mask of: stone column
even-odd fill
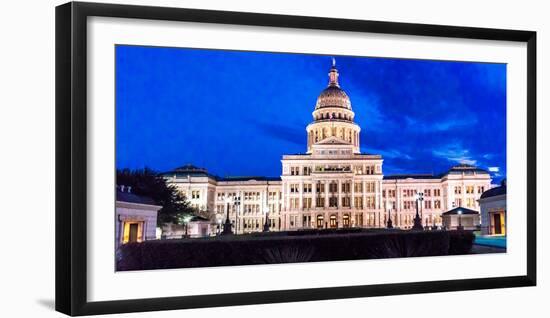
[[[314,209],[317,207],[317,196],[318,198],[317,191],[317,187],[318,185],[316,180],[311,180],[311,208]]]
[[[398,226],[402,226],[402,222],[401,207],[401,194],[397,187],[395,189],[396,194],[395,198],[396,206],[396,212],[399,216]]]
[[[355,182],[352,177],[351,184],[351,200],[350,205],[352,210],[356,209],[355,208],[355,201],[354,203],[355,195]]]
[[[283,195],[285,196],[284,199],[284,205],[283,210],[287,211],[290,210],[290,186],[288,182],[288,181],[284,183]],[[286,224],[286,221],[285,222]]]
[[[340,209],[342,205],[342,183],[340,179],[338,181],[337,195],[338,194],[337,208]]]
[[[366,183],[363,179],[362,184],[362,195],[363,205],[363,209],[365,209],[366,205]]]
[[[329,183],[328,180],[326,180],[324,181],[325,199],[324,206],[326,209],[329,205],[328,200],[329,202],[329,186],[328,188]]]
[[[302,211],[303,209],[303,180],[300,180],[299,187],[299,205],[298,210]]]

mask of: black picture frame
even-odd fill
[[[55,302],[56,310],[69,315],[84,315],[193,308],[287,302],[375,296],[485,289],[536,285],[536,32],[512,30],[355,20],[326,18],[159,7],[71,2],[56,7],[56,219],[56,291]],[[87,203],[87,85],[87,18],[93,16],[176,21],[202,22],[226,24],[345,31],[405,35],[510,41],[527,43],[527,177],[527,214],[527,274],[523,276],[452,280],[323,288],[238,293],[92,302],[87,301],[86,207]]]

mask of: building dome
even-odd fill
[[[351,111],[351,104],[350,100],[348,96],[344,90],[340,88],[338,81],[339,76],[338,71],[335,66],[334,59],[333,64],[328,74],[329,78],[329,82],[328,87],[323,90],[318,97],[315,109],[318,109],[328,107],[338,107],[347,109]]]
[[[329,85],[330,86],[323,90],[317,99],[317,101],[315,109],[318,109],[328,107],[338,107],[345,108],[351,110],[351,103],[349,98],[347,94],[339,86],[335,86]]]
[[[313,120],[306,128],[308,135],[308,154],[313,152],[313,146],[317,145],[324,147],[329,144],[334,146],[337,142],[340,145],[351,146],[352,153],[360,153],[360,145],[359,141],[360,127],[354,121],[355,114],[351,108],[351,104],[350,99],[344,90],[341,89],[338,80],[339,75],[333,58],[333,63],[328,74],[329,78],[328,86],[321,92],[317,99],[316,107],[312,114]]]

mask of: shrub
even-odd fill
[[[132,243],[121,246],[117,252],[117,270],[139,270],[240,265],[330,261],[387,258],[429,256],[465,254],[469,252],[473,243],[473,235],[471,231],[420,231],[344,229],[338,230],[322,230],[292,231],[290,232],[258,233],[248,235],[212,237],[214,238],[147,241],[142,243]]]
[[[450,240],[449,255],[461,255],[470,253],[474,242],[475,238],[473,231],[450,231]]]

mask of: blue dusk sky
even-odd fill
[[[305,153],[306,149],[306,126],[311,122],[317,96],[327,85],[332,56],[129,46],[120,46],[116,47],[116,168],[150,168],[163,172],[187,164],[204,167],[217,176],[280,176],[281,160],[283,154]],[[506,64],[500,64],[362,57],[335,56],[341,88],[349,95],[357,124],[361,127],[361,152],[382,155],[384,174],[441,173],[460,163],[472,164],[490,170],[496,182],[506,176]]]

